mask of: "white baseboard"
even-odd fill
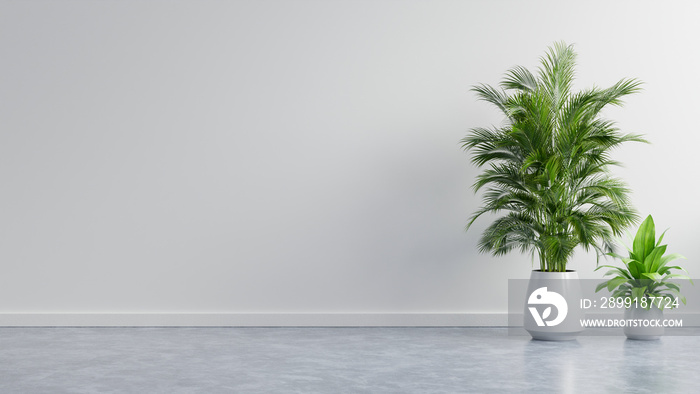
[[[219,326],[242,327],[343,327],[386,326],[399,327],[403,326],[418,327],[469,327],[508,326],[508,317],[507,313],[336,313],[0,313],[0,327],[30,326],[34,327],[101,326],[141,327],[148,326],[187,326],[214,327]]]

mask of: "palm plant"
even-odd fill
[[[607,89],[595,88],[572,93],[576,55],[572,46],[556,42],[546,53],[536,76],[526,68],[518,66],[508,71],[497,89],[484,83],[473,88],[479,98],[496,106],[507,118],[502,127],[473,128],[462,141],[464,149],[472,153],[472,161],[478,168],[488,165],[477,178],[473,186],[475,192],[484,188],[483,205],[471,216],[467,229],[484,213],[505,213],[487,227],[479,241],[479,252],[490,252],[494,255],[502,255],[516,248],[539,257],[540,270],[563,272],[576,247],[580,245],[586,250],[594,249],[598,256],[614,251],[614,237],[639,219],[628,198],[629,190],[623,182],[611,175],[608,167],[621,164],[611,158],[610,151],[628,141],[647,142],[639,135],[621,133],[614,123],[601,117],[601,110],[607,106],[621,106],[623,97],[640,91],[641,82],[634,79],[623,79]]]

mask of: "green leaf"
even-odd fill
[[[645,272],[657,272],[659,265],[660,267],[661,258],[665,252],[667,247],[666,245],[659,246],[655,247],[647,257],[644,262]]]
[[[660,274],[653,272],[655,273],[642,273],[641,275],[646,278],[651,279],[657,282],[661,281],[662,277]]]
[[[682,271],[687,273],[687,271],[683,268],[679,266],[665,266],[661,268],[668,271],[669,271],[673,269]]]
[[[621,268],[609,265],[601,265],[595,269],[593,270],[596,271],[601,268],[605,267],[609,268],[613,269],[608,271],[602,276],[607,276],[611,274],[612,273],[616,272],[620,275],[625,277],[629,279],[633,279],[632,278],[629,273],[625,270]]]
[[[633,243],[633,250],[635,255],[639,261],[644,261],[654,247],[655,243],[655,227],[653,219],[650,214],[641,224],[638,230]]]
[[[527,90],[530,91],[537,89],[537,81],[533,74],[527,69],[521,66],[517,66],[508,71],[504,79],[501,83],[501,86],[505,89]]]
[[[628,279],[623,277],[615,277],[617,278],[613,278],[608,281],[607,286],[608,291],[612,291],[616,288],[622,284],[627,283]]]
[[[673,261],[679,259],[686,259],[685,257],[677,253],[673,253],[668,255],[661,258],[660,267],[664,266],[671,261]]]
[[[609,270],[605,273],[603,274],[604,278],[606,276],[616,275],[614,276],[621,276],[619,268],[618,270],[610,269],[612,270]]]
[[[685,272],[686,274],[689,272],[684,269],[676,265],[672,265],[670,266],[664,267],[659,270],[659,274],[663,275],[671,272],[672,269],[677,269],[677,270]],[[685,275],[683,276],[687,276],[687,278],[691,285],[695,286],[695,284],[692,279],[690,279],[689,275]],[[671,276],[670,275],[665,277],[665,278],[669,278]]]
[[[628,267],[631,276],[638,279],[642,278],[641,273],[643,273],[645,270],[644,264],[640,263],[639,261],[633,260],[629,262]]]
[[[636,287],[631,289],[631,295],[633,299],[641,300],[644,296],[644,294],[647,288],[645,287]]]
[[[669,279],[673,278],[684,279],[689,280],[691,284],[693,284],[692,280],[689,276],[681,274],[671,274],[663,277],[665,279]]]
[[[609,280],[598,284],[596,287],[595,291],[596,293],[605,288],[608,286]]]
[[[624,261],[625,257],[612,252],[608,252],[610,253],[606,253],[606,255],[617,258]]]
[[[641,262],[641,261],[634,258],[626,258],[624,257],[620,259],[626,264],[628,264],[632,262],[632,261],[636,261]]]
[[[660,236],[655,246],[657,246],[658,247],[661,243],[666,233],[669,229],[667,227],[667,229],[663,231],[663,232]]]
[[[679,298],[684,305],[686,305],[687,299],[686,301],[686,297],[682,295],[679,291],[675,290],[671,289],[673,290],[669,290],[670,293],[675,296]]]

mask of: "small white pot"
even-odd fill
[[[582,295],[578,274],[574,271],[560,272],[545,272],[538,270],[532,270],[525,301],[524,312],[524,328],[529,332],[533,339],[554,341],[573,340],[583,331],[581,324],[584,314],[580,306]]]
[[[649,322],[660,323],[663,319],[663,310],[655,306],[645,309],[639,306],[633,306],[626,309],[624,313],[626,324],[623,330],[627,338],[638,340],[657,340],[664,335],[664,327],[659,324],[658,326],[651,324],[644,326],[645,322]]]

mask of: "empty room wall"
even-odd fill
[[[695,2],[421,1],[133,1],[2,1],[0,9],[0,323],[23,323],[22,315],[45,314],[49,325],[54,314],[194,313],[231,314],[495,314],[507,312],[507,279],[527,278],[532,267],[529,257],[517,254],[496,258],[477,253],[476,240],[489,221],[479,220],[469,232],[463,231],[469,215],[480,203],[469,187],[478,173],[458,144],[469,128],[501,123],[500,115],[468,90],[476,83],[496,84],[510,66],[536,67],[547,46],[561,40],[574,44],[579,55],[577,87],[607,86],[626,76],[643,79],[645,91],[627,100],[625,108],[605,112],[625,131],[645,134],[652,145],[630,144],[616,152],[626,167],[614,170],[632,186],[634,203],[643,215],[652,213],[673,251],[685,254],[690,275],[700,276],[697,206],[700,132],[697,128],[700,27],[695,20],[700,8]],[[595,257],[579,251],[570,265],[584,277],[594,277]]]

